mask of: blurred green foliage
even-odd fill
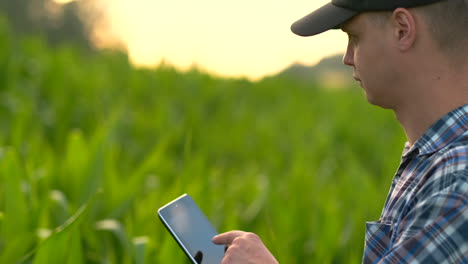
[[[362,253],[365,221],[378,219],[393,173],[397,167],[404,138],[391,113],[368,105],[360,89],[324,90],[319,84],[303,83],[285,77],[253,82],[241,79],[219,78],[194,70],[182,74],[166,64],[152,70],[136,69],[130,65],[126,56],[117,53],[103,52],[92,56],[83,54],[73,47],[63,45],[52,49],[39,38],[26,38],[20,41],[13,40],[5,21],[1,20],[0,27],[0,263],[186,263],[185,256],[156,217],[156,209],[183,193],[190,193],[219,231],[241,229],[258,233],[281,263],[360,263]]]
[[[88,52],[94,50],[91,39],[91,28],[101,11],[96,8],[88,8],[84,9],[83,6],[95,0],[83,0],[75,1],[65,4],[60,4],[53,0],[0,0],[0,13],[8,19],[13,34],[19,37],[32,34],[40,35],[51,45],[55,46],[60,44],[73,42],[75,46]]]

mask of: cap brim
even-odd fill
[[[336,6],[331,3],[327,4],[292,24],[291,28],[292,32],[298,35],[303,36],[312,36],[326,31],[330,29],[337,29],[342,24],[359,13],[356,11],[347,9]]]

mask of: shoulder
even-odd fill
[[[468,193],[468,131],[467,131],[453,142],[444,148],[433,154],[427,174],[424,181],[425,183],[421,193],[446,191],[451,192],[464,193]]]
[[[435,153],[433,159],[433,167],[442,172],[451,173],[468,169],[468,130],[465,133],[444,148]]]

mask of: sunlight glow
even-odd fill
[[[130,59],[137,65],[148,66],[158,65],[163,61],[184,70],[194,66],[213,73],[225,76],[244,76],[252,79],[256,79],[279,72],[293,63],[298,62],[310,65],[318,62],[321,58],[343,52],[346,44],[346,36],[340,30],[333,30],[314,37],[305,38],[294,35],[290,30],[290,24],[329,1],[325,0],[312,1],[308,0],[241,0],[235,1],[203,0],[173,0],[169,1],[157,0],[107,0],[107,12],[111,33],[121,41],[128,51]]]
[[[52,0],[55,2],[59,4],[67,4],[76,0]]]

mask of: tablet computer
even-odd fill
[[[187,193],[170,202],[158,210],[158,216],[167,229],[191,261],[196,264],[220,264],[224,256],[225,249],[225,245],[217,245],[212,242],[212,238],[218,234],[215,229],[191,197]]]

